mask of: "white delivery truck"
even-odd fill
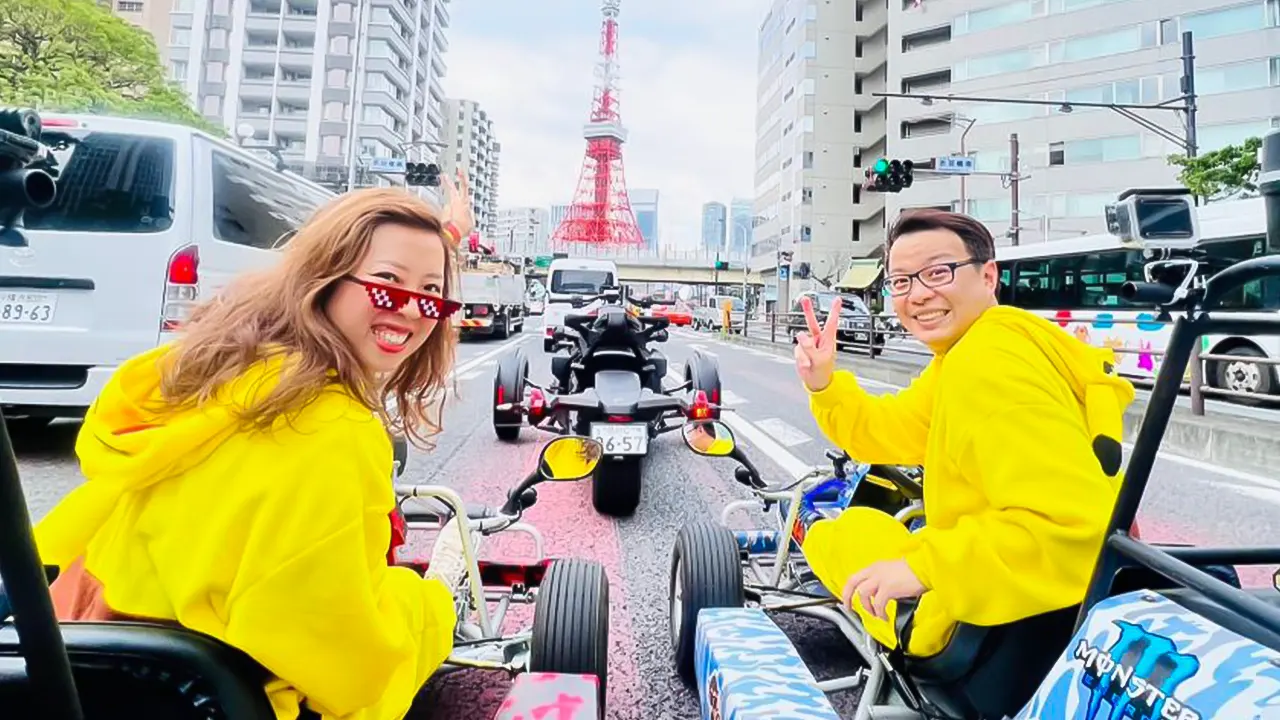
[[[553,260],[548,270],[548,290],[544,312],[544,350],[552,353],[554,349],[554,329],[563,325],[564,316],[571,313],[587,313],[599,305],[598,301],[577,309],[572,306],[572,297],[578,295],[586,297],[599,294],[603,288],[619,285],[618,272],[615,262],[609,260],[574,258],[558,258]]]
[[[458,325],[462,336],[479,335],[495,335],[501,338],[507,338],[514,332],[524,331],[526,278],[516,272],[517,268],[503,259],[488,258],[475,254],[468,254],[464,260],[461,273],[460,300],[464,306],[459,315]]]

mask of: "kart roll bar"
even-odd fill
[[[1185,311],[1174,323],[1172,333],[1135,441],[1098,560],[1076,622],[1077,631],[1085,622],[1090,609],[1109,595],[1116,573],[1125,567],[1142,566],[1196,592],[1237,616],[1235,631],[1273,649],[1280,650],[1280,609],[1210,576],[1186,561],[1211,556],[1224,564],[1249,564],[1280,563],[1280,548],[1156,548],[1131,536],[1129,530],[1133,525],[1161,444],[1180,392],[1182,380],[1193,351],[1203,335],[1261,335],[1280,336],[1280,321],[1273,319],[1214,318],[1212,314],[1227,295],[1247,283],[1265,278],[1280,278],[1280,256],[1272,255],[1245,260],[1220,272],[1176,301],[1174,288],[1164,285],[1162,309]],[[1126,288],[1127,297],[1139,292],[1149,298],[1157,291],[1148,287]]]

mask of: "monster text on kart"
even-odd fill
[[[836,718],[825,693],[861,687],[857,717],[937,718],[955,720],[1015,717],[1019,720],[1098,720],[1121,717],[1181,720],[1272,717],[1280,678],[1280,593],[1274,588],[1242,590],[1234,565],[1280,563],[1280,547],[1214,549],[1149,545],[1130,532],[1193,347],[1209,332],[1280,334],[1280,324],[1273,319],[1216,319],[1206,312],[1243,284],[1280,275],[1280,255],[1235,264],[1197,289],[1180,281],[1196,273],[1176,273],[1179,286],[1130,284],[1124,296],[1147,299],[1165,311],[1181,312],[1136,441],[1090,588],[1080,604],[997,626],[983,627],[960,623],[940,653],[922,658],[888,648],[871,637],[859,617],[817,583],[807,582],[801,544],[793,540],[804,515],[841,504],[813,496],[833,479],[821,472],[774,487],[752,484],[755,504],[792,502],[779,528],[735,533],[720,523],[694,523],[681,531],[673,554],[671,620],[676,663],[682,674],[698,683],[705,716],[732,707],[739,718]],[[866,666],[852,677],[815,681],[767,614],[790,612],[828,620],[846,636]],[[921,517],[909,498],[920,491],[861,464],[851,476],[888,478],[901,496],[885,510],[906,524]],[[698,453],[741,458],[728,427],[713,425],[715,445],[698,435],[689,444]],[[908,646],[915,603],[897,602],[896,647]],[[760,689],[767,678],[785,697]],[[1167,268],[1151,268],[1151,276],[1157,280]]]
[[[275,720],[264,687],[271,675],[246,654],[211,637],[170,624],[95,622],[58,624],[49,603],[48,577],[40,571],[7,431],[0,418],[0,572],[0,716],[31,717],[23,708],[39,708],[39,718],[99,718],[148,717],[160,720]],[[540,535],[520,520],[524,510],[536,502],[538,483],[582,480],[590,476],[603,455],[599,442],[569,435],[554,439],[542,449],[537,469],[516,485],[501,508],[469,506],[447,487],[415,485],[396,486],[400,507],[410,530],[437,529],[452,518],[460,529],[467,568],[465,577],[454,589],[458,618],[452,650],[440,673],[466,668],[494,670],[507,674],[539,673],[553,685],[580,693],[586,676],[596,695],[581,707],[591,707],[603,719],[608,660],[608,582],[601,565],[578,559],[554,560],[542,557]],[[480,561],[479,546],[484,537],[509,529],[534,536],[537,557],[526,561]],[[533,627],[503,633],[503,616],[510,603],[533,603]],[[518,683],[507,708],[538,702],[539,690]],[[396,441],[396,473],[403,472],[405,455],[402,442]],[[428,564],[409,560],[405,565],[425,573]]]

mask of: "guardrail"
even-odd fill
[[[874,360],[881,354],[872,350],[878,346],[883,350],[891,339],[902,339],[909,342],[889,348],[895,353],[931,358],[934,353],[918,343],[907,331],[898,328],[896,317],[890,314],[872,316],[874,327],[865,344],[856,342],[842,344]],[[1224,399],[1247,400],[1280,410],[1280,395],[1265,395],[1216,387],[1204,382],[1195,383],[1184,380],[1183,390],[1191,396],[1191,412],[1196,415],[1204,415],[1204,401],[1205,396]],[[774,343],[790,343],[792,327],[802,330],[805,326],[803,313],[766,313],[763,319],[745,318],[741,333],[748,335],[752,327],[757,327],[762,323],[768,327],[768,339]],[[1198,354],[1202,370],[1200,378],[1209,377],[1210,362],[1246,362],[1265,367],[1280,367],[1280,359],[1273,358],[1232,355],[1206,352]],[[1119,355],[1149,355],[1154,360],[1165,355],[1163,350],[1111,347]],[[1154,385],[1154,378],[1126,376],[1136,386],[1149,389]],[[1115,325],[1148,325],[1151,321],[1113,320]]]

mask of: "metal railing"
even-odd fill
[[[1266,368],[1280,366],[1280,359],[1202,352],[1199,356],[1203,371],[1201,376],[1205,381],[1196,384],[1185,378],[1181,389],[1191,397],[1191,410],[1194,415],[1204,415],[1203,398],[1208,397],[1226,400],[1246,400],[1280,410],[1280,395],[1267,395],[1218,387],[1211,384],[1216,374],[1212,372],[1214,362],[1247,362]],[[896,318],[890,314],[873,315],[874,328],[868,335],[865,342],[842,342],[843,346],[874,360],[887,349],[898,355],[912,355],[931,358],[933,353],[917,341],[907,331],[896,328]],[[751,328],[765,325],[769,342],[780,344],[790,344],[792,332],[806,329],[803,313],[766,313],[763,318],[745,319],[741,330],[744,337],[751,337]],[[1108,346],[1118,355],[1146,355],[1152,359],[1151,378],[1124,376],[1136,386],[1147,389],[1152,388],[1159,360],[1164,354],[1163,350]],[[1148,325],[1152,321],[1118,320],[1111,321],[1116,325]],[[889,347],[888,342],[896,339],[907,341]]]

